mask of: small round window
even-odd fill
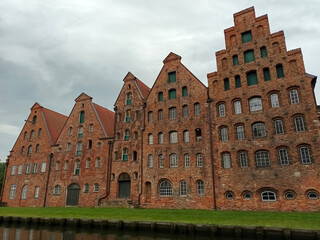
[[[308,199],[318,199],[319,197],[317,193],[313,192],[309,192],[307,196],[308,196]]]
[[[226,195],[226,199],[231,200],[235,199],[234,198],[234,196],[232,192],[227,192]]]
[[[295,199],[295,194],[292,192],[288,192],[285,194],[285,198],[288,200],[292,200]]]
[[[243,197],[244,199],[248,200],[252,199],[252,197],[251,193],[248,192],[244,194]]]

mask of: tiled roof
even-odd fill
[[[145,100],[148,95],[150,91],[150,88],[141,81],[140,80],[136,78],[136,81],[139,88],[141,92],[142,95]]]
[[[93,103],[94,109],[95,107],[97,114],[98,112],[98,117],[99,117],[102,124],[106,132],[108,137],[109,137],[113,136],[114,118],[114,112],[111,111],[97,104]]]

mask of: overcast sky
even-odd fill
[[[97,104],[111,109],[121,88],[125,76],[129,70],[151,88],[162,66],[162,60],[172,51],[182,56],[182,63],[207,86],[206,73],[216,71],[215,52],[225,48],[223,30],[233,26],[233,14],[254,5],[257,17],[268,13],[271,32],[284,31],[288,50],[302,47],[306,71],[320,77],[319,57],[320,53],[320,0],[270,0],[266,1],[250,0],[163,0],[159,1],[141,0],[40,0],[0,0],[0,159],[4,161],[12,148],[34,103],[38,102],[46,108],[68,115],[73,107],[75,98],[82,92],[88,93]],[[317,102],[320,103],[320,82],[316,87]]]

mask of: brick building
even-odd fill
[[[320,115],[315,102],[314,89],[316,77],[305,72],[301,49],[287,50],[283,31],[271,34],[267,15],[256,17],[253,7],[234,14],[234,26],[224,30],[226,49],[216,52],[217,71],[208,74],[208,87],[202,84],[181,62],[181,57],[171,52],[164,60],[162,68],[151,89],[129,72],[124,79],[122,88],[115,103],[114,113],[92,102],[92,98],[85,94],[81,94],[68,118],[35,104],[27,121],[9,157],[2,200],[12,206],[63,206],[68,205],[91,206],[113,206],[118,205],[160,208],[189,208],[298,211],[319,211],[320,171],[320,157],[319,140]],[[35,153],[26,154],[30,146],[37,149]],[[45,129],[42,134],[34,135],[40,129]],[[44,171],[38,172],[41,163]],[[29,174],[32,168],[35,174]]]

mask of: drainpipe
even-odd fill
[[[210,137],[209,135],[210,143],[210,155],[212,171],[212,178],[213,190],[214,210],[218,209],[217,208],[216,203],[216,190],[215,173],[214,163],[213,150],[213,145],[212,132],[212,128],[211,121],[212,123],[211,116],[211,104],[213,101],[214,100],[208,97],[207,102],[208,103],[209,121],[209,129]]]
[[[141,131],[141,149],[140,166],[141,171],[140,176],[140,192],[138,198],[138,206],[140,207],[141,202],[141,198],[143,190],[143,133],[145,129],[145,116],[146,102],[144,102],[143,107],[143,125]]]
[[[9,158],[6,159],[6,163],[5,170],[3,180],[1,191],[0,199],[0,203],[2,203],[2,199],[4,190],[4,185],[5,187],[7,173],[9,162]]]
[[[51,167],[53,158],[53,153],[50,153],[49,158],[48,171],[46,184],[45,191],[44,200],[43,207],[46,207],[47,194],[49,186],[49,179],[51,171]]]

